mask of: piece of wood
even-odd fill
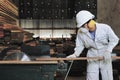
[[[36,58],[37,61],[53,61],[66,60],[91,60],[89,59],[96,60],[103,60],[103,57],[81,57],[77,58]],[[112,57],[112,59],[120,59],[120,57],[116,56]]]
[[[0,61],[0,64],[57,64],[59,62],[55,61]]]

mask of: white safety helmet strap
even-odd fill
[[[76,16],[77,27],[80,28],[80,27],[91,19],[93,19],[95,16],[90,12],[86,10],[81,10],[83,11],[78,12]]]

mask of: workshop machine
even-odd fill
[[[18,48],[11,47],[7,48],[6,49],[1,52],[8,55],[3,55],[6,57],[1,61],[0,62],[0,72],[1,70],[0,75],[1,75],[0,80],[64,80],[67,70],[67,63],[62,62],[58,61],[44,61],[46,60],[41,61],[37,61],[36,58],[43,58],[43,56],[49,58],[50,58],[49,49],[51,48],[47,45],[35,46],[30,46],[26,45],[28,46],[23,46],[23,48],[30,48],[26,50],[29,50],[27,51],[22,50],[26,53],[23,54],[27,54],[31,59],[31,61],[20,61],[22,57],[23,53],[22,51],[21,53],[19,49],[18,51]],[[57,55],[57,57],[61,57],[61,55]],[[39,50],[41,51],[38,51],[36,54],[36,50]],[[9,53],[12,51],[14,51],[13,53]],[[31,54],[28,52],[32,52]],[[16,53],[15,51],[16,49]],[[44,54],[45,52],[45,56]]]

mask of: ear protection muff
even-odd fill
[[[88,24],[88,28],[93,28],[94,27],[96,22],[94,20],[90,20]]]

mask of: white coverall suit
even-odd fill
[[[107,24],[96,23],[96,29],[95,36],[95,40],[93,40],[89,32],[89,30],[87,33],[83,33],[78,30],[78,32],[76,40],[76,45],[74,54],[77,58],[80,55],[84,48],[84,47],[88,48],[87,58],[88,57],[102,57],[106,54],[106,55],[111,56],[111,53],[113,49],[118,43],[119,39],[112,30],[110,26],[106,25]],[[113,80],[112,66],[112,62],[111,62],[112,60],[105,61],[103,60],[88,60],[87,71],[87,80],[99,80],[99,69],[100,71],[102,76],[102,80]],[[105,52],[106,50],[110,52],[108,53],[105,53]]]

